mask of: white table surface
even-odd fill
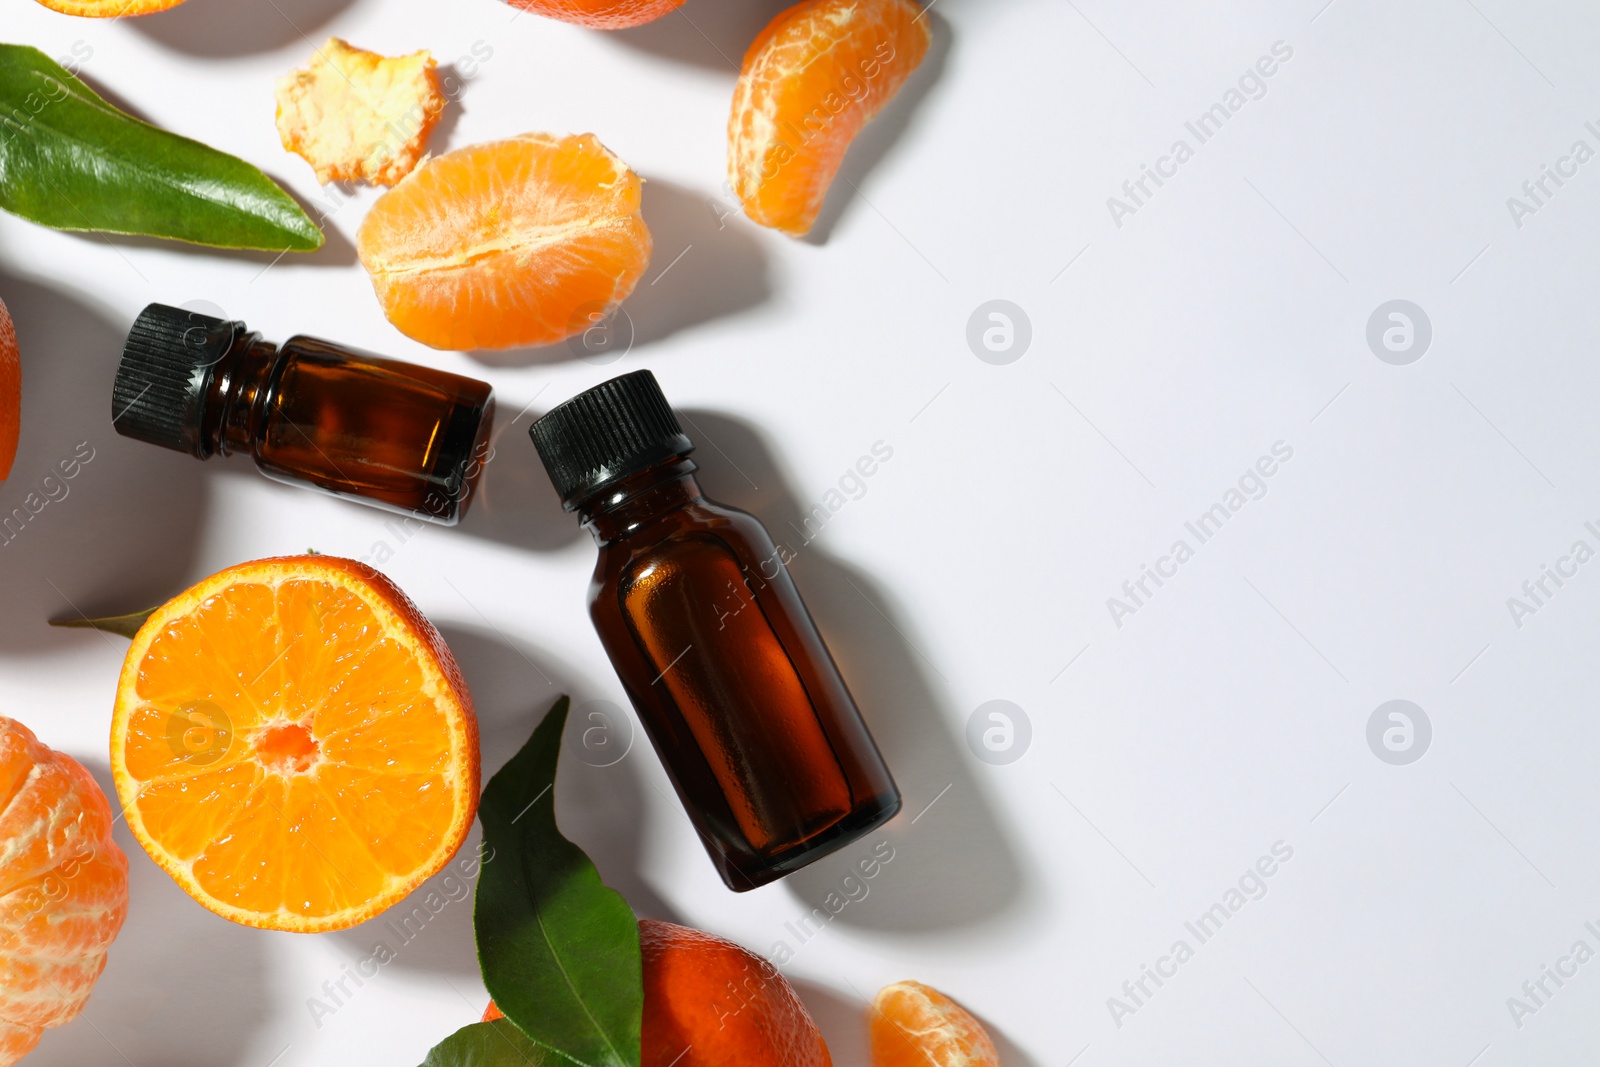
[[[105,735],[124,641],[44,628],[47,617],[142,608],[233,562],[306,549],[362,557],[393,540],[385,570],[437,621],[460,658],[481,710],[486,772],[506,760],[556,694],[622,701],[583,609],[594,548],[557,506],[524,434],[529,417],[610,375],[648,366],[698,427],[707,490],[784,528],[881,440],[894,455],[792,566],[906,793],[906,812],[884,832],[896,859],[805,944],[790,929],[841,884],[850,853],[747,896],[722,889],[647,745],[608,770],[568,761],[558,800],[563,824],[638,909],[795,954],[788,967],[844,1067],[864,1065],[864,1001],[883,983],[912,976],[951,992],[993,1027],[1009,1067],[1192,1064],[1581,1065],[1600,1039],[1600,961],[1515,1013],[1507,1002],[1600,928],[1595,639],[1600,562],[1588,562],[1519,624],[1506,602],[1581,539],[1600,550],[1600,431],[1595,425],[1600,160],[1587,163],[1518,222],[1506,201],[1581,140],[1600,150],[1600,14],[1580,3],[1464,0],[1114,4],[1108,0],[941,0],[928,70],[850,156],[820,240],[799,244],[719,209],[732,60],[780,3],[698,0],[654,27],[608,37],[479,0],[194,0],[170,14],[109,24],[57,16],[28,0],[0,0],[5,40],[91,53],[84,76],[143,117],[256,162],[308,201],[321,195],[308,167],[277,143],[271,85],[331,32],[378,51],[430,48],[444,62],[493,48],[432,143],[435,151],[531,130],[595,132],[644,176],[657,259],[629,309],[638,341],[621,361],[597,366],[562,348],[484,357],[427,351],[387,326],[352,249],[369,190],[331,214],[329,246],[316,256],[214,255],[165,244],[60,234],[0,216],[0,288],[25,348],[25,439],[0,509],[8,510],[81,441],[96,458],[0,555],[0,708],[106,776]],[[277,339],[302,331],[492,380],[506,431],[473,516],[399,543],[383,514],[267,483],[244,461],[197,462],[116,437],[109,426],[108,387],[126,325],[150,301],[206,301]],[[467,904],[452,904],[333,1015],[315,1019],[307,1001],[387,934],[373,926],[313,938],[237,928],[194,905],[120,832],[132,862],[132,913],[84,1018],[46,1037],[32,1064],[409,1065],[483,1007]],[[968,348],[968,317],[995,298],[1025,309],[1033,339],[1022,359],[993,366]],[[1032,745],[1005,766],[981,761],[966,741],[968,717],[992,699],[1025,709]],[[1414,701],[1432,726],[1425,756],[1396,766],[1368,747],[1368,719],[1391,699]],[[1428,316],[1432,346],[1379,358],[1366,339],[1374,309],[1398,298]],[[1290,56],[1203,146],[1187,128],[1278,43]],[[1278,444],[1293,454],[1204,544],[1186,529]],[[1181,138],[1199,150],[1128,213],[1107,204]],[[1107,601],[1184,539],[1194,555],[1117,619]],[[1278,843],[1293,856],[1232,912],[1226,892]],[[1122,990],[1184,940],[1194,954],[1134,1002]],[[1186,925],[1220,902],[1229,919],[1203,944]]]

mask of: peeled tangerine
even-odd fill
[[[463,350],[512,348],[553,343],[594,327],[631,293],[648,264],[653,243],[640,213],[642,183],[638,176],[591,134],[563,137],[532,133],[508,140],[472,146],[429,160],[377,201],[358,231],[358,251],[389,321],[409,337],[434,348]]]
[[[74,760],[43,745],[26,726],[0,716],[0,796],[8,797],[0,811],[0,1020],[0,1067],[15,1064],[38,1044],[44,1028],[62,1025],[79,1015],[106,963],[106,952],[125,921],[128,899],[127,859],[111,837],[112,817],[109,803],[87,770]]]
[[[870,1018],[871,1067],[999,1067],[1001,1061],[991,1038],[976,1019],[948,996],[917,981],[903,981],[882,988],[874,1002]]]
[[[758,37],[747,53],[735,94],[730,122],[730,182],[751,220],[798,237],[811,231],[848,148],[858,133],[899,91],[925,58],[932,39],[923,9],[911,0],[806,0],[779,15]]]
[[[433,56],[426,51],[390,58],[351,46],[338,38],[329,38],[307,67],[282,76],[276,87],[277,125],[284,148],[302,156],[315,170],[319,182],[366,181],[391,187],[414,169],[445,106]]]

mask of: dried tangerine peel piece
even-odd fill
[[[7,479],[14,462],[19,442],[21,415],[21,373],[19,348],[13,323],[4,302],[0,302],[0,480]]]
[[[151,857],[202,906],[243,925],[301,932],[340,930],[379,915],[444,866],[463,843],[475,815],[479,789],[478,732],[469,694],[444,641],[408,599],[377,571],[349,560],[316,555],[250,562],[213,576],[156,611],[133,640],[120,679],[111,735],[111,769],[130,829]]]
[[[513,6],[547,17],[587,27],[612,30],[642,25],[664,16],[682,5],[685,0],[509,0]]]
[[[932,37],[923,9],[911,0],[806,0],[778,16],[758,37],[747,53],[735,93],[730,122],[730,181],[750,218],[761,224],[798,237],[810,232],[849,146],[863,127],[895,97],[926,56]]]
[[[338,38],[330,38],[317,52],[307,67],[286,74],[276,83],[277,125],[284,148],[301,156],[314,168],[319,182],[364,181],[391,187],[412,171],[423,156],[428,139],[439,120],[446,102],[439,86],[435,60],[427,50],[393,58],[353,47]]]
[[[38,0],[42,5],[52,10],[69,15],[94,18],[112,18],[131,17],[156,13],[178,6],[184,0]]]
[[[551,344],[591,327],[631,294],[649,262],[653,242],[641,214],[641,179],[591,134],[563,137],[528,133],[518,138],[473,146],[433,158],[377,201],[360,227],[357,249],[388,319],[407,336],[438,349],[494,349]]]

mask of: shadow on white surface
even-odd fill
[[[724,413],[688,409],[680,412],[688,435],[696,442],[701,484],[707,496],[750,511],[796,554],[789,568],[889,764],[904,797],[904,810],[884,829],[788,877],[783,884],[809,908],[834,916],[826,922],[883,930],[917,932],[972,926],[987,922],[1018,904],[1023,892],[1023,872],[1008,831],[1001,826],[971,771],[973,760],[948,725],[956,716],[941,709],[942,701],[929,675],[937,670],[913,644],[915,628],[873,577],[834,556],[816,540],[806,544],[805,508],[756,428]],[[884,839],[896,850],[861,895],[856,867]],[[827,908],[828,901],[853,895],[860,897],[841,909]]]
[[[697,3],[692,0],[687,5],[651,23],[610,33],[607,38],[628,47],[663,58],[737,75],[746,52],[750,45],[775,16],[793,5],[793,0],[749,0],[739,3],[729,3],[724,0]]]
[[[721,200],[663,179],[647,178],[643,190],[643,215],[653,238],[652,259],[633,292],[600,336],[616,347],[585,349],[584,333],[562,342],[537,347],[467,353],[474,359],[491,367],[517,367],[587,359],[599,365],[617,361],[627,350],[653,344],[699,324],[734,315],[760,305],[771,297],[768,262],[757,233]]]
[[[633,744],[627,755],[613,766],[595,767],[572,757],[574,732],[580,724],[569,721],[558,777],[557,818],[563,833],[584,848],[608,885],[620,892],[640,915],[676,921],[676,912],[639,873],[646,829],[644,768],[640,761],[656,758],[638,722],[633,720]],[[438,625],[468,683],[478,713],[484,783],[524,745],[559,695],[568,694],[578,706],[600,688],[569,676],[551,655],[522,641],[510,645],[501,635],[472,625],[446,621]],[[463,939],[469,954],[473,946],[469,915]],[[475,956],[468,972],[476,973]]]
[[[0,483],[0,522],[12,521],[0,530],[0,582],[7,610],[0,614],[0,655],[16,655],[86,639],[84,634],[47,628],[47,620],[77,614],[118,614],[160,603],[188,584],[210,494],[209,471],[191,458],[121,437],[112,428],[112,384],[127,328],[79,296],[12,275],[0,274],[0,296],[12,313],[22,354],[23,414],[21,445],[9,480]]]
[[[169,11],[127,20],[134,28],[158,43],[179,52],[209,58],[227,58],[271,51],[297,43],[304,45],[309,56],[312,45],[306,43],[306,37],[319,46],[322,42],[319,32],[354,0],[273,0],[267,3],[234,4],[218,0],[190,0]]]
[[[519,406],[497,399],[492,441],[494,447],[467,514],[457,532],[539,552],[553,552],[587,537],[574,515],[565,512],[528,436],[529,426],[559,401],[546,395],[546,407],[518,412]]]
[[[130,903],[128,919],[109,952],[108,964],[81,1016],[64,1027],[46,1032],[37,1050],[25,1060],[30,1067],[83,1067],[88,1064],[159,1063],[169,1067],[218,1067],[247,1061],[256,1035],[276,1009],[276,1001],[268,995],[265,952],[270,935],[229,922],[195,902],[155,864],[133,838],[124,820],[117,820],[114,837],[129,859]],[[102,763],[85,761],[116,810],[118,806],[108,768]]]
[[[925,110],[921,104],[940,79],[952,46],[953,35],[950,26],[942,17],[930,10],[926,16],[932,40],[926,57],[895,98],[859,133],[847,152],[814,227],[803,240],[814,245],[824,245],[854,201],[861,199],[858,188],[894,148],[905,139],[907,130]]]
[[[811,981],[790,978],[791,983],[818,1026],[828,1047],[833,1067],[869,1067],[869,1035],[867,1021],[868,1006],[854,996]]]

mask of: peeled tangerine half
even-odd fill
[[[758,223],[798,237],[810,232],[850,144],[860,131],[899,91],[926,56],[932,39],[923,9],[911,0],[806,0],[779,15],[758,37],[747,53],[735,94],[730,122],[730,181],[748,216]]]
[[[0,1020],[0,1067],[14,1065],[38,1044],[44,1028],[59,1026],[79,1015],[106,963],[106,951],[124,924],[128,902],[127,859],[112,839],[112,813],[107,799],[88,771],[74,760],[45,746],[23,724],[0,716],[0,795],[6,798],[0,810]]]
[[[135,636],[120,677],[111,733],[111,768],[130,830],[153,859],[189,894],[211,911],[244,925],[302,933],[345,929],[383,912],[444,866],[460,847],[475,817],[479,788],[477,727],[471,700],[454,660],[437,631],[387,578],[363,564],[332,557],[306,555],[247,563],[218,573],[156,610]]]
[[[549,344],[593,328],[631,293],[648,264],[653,242],[641,215],[641,179],[592,135],[566,136],[527,134],[513,139],[471,146],[427,161],[376,202],[358,232],[358,252],[389,320],[407,336],[437,349],[499,349]]]

